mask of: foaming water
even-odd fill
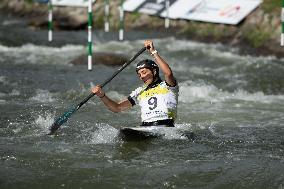
[[[4,21],[0,24],[3,26],[8,26],[18,24],[20,23],[20,21],[15,19],[16,20],[10,20]]]
[[[0,54],[8,58],[12,58],[13,56],[13,62],[17,64],[22,64],[26,63],[35,64],[66,64],[73,59],[79,56],[80,55],[84,54],[84,46],[74,45],[68,45],[61,47],[53,47],[39,46],[31,44],[27,44],[19,47],[9,47],[1,45],[0,46]]]
[[[239,49],[235,47],[231,47],[229,48],[226,46],[219,43],[209,44],[184,40],[180,40],[173,37],[168,38],[160,39],[155,40],[156,44],[159,44],[156,46],[162,46],[166,48],[167,51],[172,52],[177,52],[184,51],[186,52],[193,51],[189,53],[201,53],[211,58],[219,58],[231,60],[235,60],[240,61],[240,60],[245,61],[248,63],[263,61],[268,63],[274,60],[279,60],[274,56],[262,56],[240,55],[239,53]],[[161,49],[161,50],[165,50],[166,49]]]
[[[1,45],[0,46],[0,52],[18,53],[37,53],[43,55],[48,55],[58,53],[66,53],[70,52],[73,53],[77,51],[79,51],[81,52],[84,47],[83,46],[75,45],[68,45],[61,47],[54,47],[40,46],[32,44],[28,44],[18,47],[9,47]],[[13,55],[12,53],[11,55]]]
[[[19,96],[20,94],[20,92],[18,90],[14,89],[9,93],[1,93],[0,91],[0,97],[8,97]]]
[[[36,95],[31,98],[31,100],[37,101],[40,102],[53,102],[54,100],[53,96],[49,91],[45,90],[37,89],[36,91]]]
[[[39,136],[40,137],[44,136],[49,133],[49,129],[52,124],[54,121],[54,115],[50,113],[47,113],[41,114],[37,112],[33,112],[31,119],[31,120],[23,122],[19,118],[15,120],[9,120],[8,124],[5,130],[9,134],[11,138],[17,138],[17,140],[31,140],[29,141],[37,140]]]
[[[9,83],[6,81],[6,77],[4,76],[0,76],[0,82],[4,84],[5,84]]]
[[[222,89],[218,89],[216,86],[212,85],[207,85],[203,83],[196,83],[192,81],[187,81],[180,84],[180,93],[179,100],[183,102],[192,102],[201,100],[205,101],[218,102],[229,100],[239,100],[255,102],[266,103],[272,103],[272,102],[276,103],[279,101],[283,101],[284,99],[284,95],[266,95],[261,91],[253,93],[250,93],[246,91],[240,89],[233,92],[223,91]]]
[[[168,128],[166,127],[163,129],[161,131],[160,129],[158,134],[164,135],[162,137],[162,138],[168,140],[190,140],[190,141],[194,140],[194,136],[192,134],[191,136],[192,132],[191,124],[175,124],[175,128],[174,129],[169,127]]]
[[[37,117],[35,117],[35,121],[34,122],[38,127],[39,128],[44,132],[46,133],[48,132],[51,125],[53,124],[55,116],[54,115],[50,113],[46,113],[46,115],[37,115]]]
[[[108,43],[102,43],[98,46],[93,47],[96,48],[93,50],[97,51],[99,51],[106,52],[104,51],[119,53],[132,52],[133,50],[133,43],[130,43],[130,42],[126,40],[126,41],[121,42],[115,41],[111,41]]]
[[[97,130],[96,131],[91,133],[91,136],[84,142],[91,144],[109,144],[117,142],[118,138],[119,130],[115,128],[110,125],[106,124],[96,124],[95,126]]]

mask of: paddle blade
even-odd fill
[[[54,133],[62,124],[66,122],[77,109],[78,108],[73,108],[67,111],[61,116],[55,120],[55,121],[52,125],[49,130],[50,130],[49,136],[50,135],[54,134]]]

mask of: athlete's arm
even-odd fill
[[[145,47],[146,47],[150,46],[150,48],[148,49],[152,55],[155,59],[156,63],[158,64],[160,69],[161,69],[164,74],[165,80],[168,85],[173,87],[176,86],[176,80],[171,69],[168,64],[158,53],[155,49],[152,41],[148,40],[147,39],[144,43]]]
[[[132,106],[131,102],[127,99],[123,100],[119,102],[115,102],[115,101],[106,96],[105,92],[103,91],[99,85],[98,85],[93,88],[92,89],[91,91],[99,97],[102,101],[108,108],[110,110],[113,112],[117,113],[125,110],[131,107],[133,107]]]

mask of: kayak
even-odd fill
[[[137,141],[150,139],[159,138],[182,138],[186,137],[188,139],[193,139],[193,133],[191,132],[185,132],[187,133],[181,132],[178,128],[174,127],[156,126],[150,126],[142,127],[144,126],[141,126],[137,127],[124,127],[120,129],[120,136],[123,140],[128,141]]]
[[[142,140],[154,138],[158,138],[163,136],[162,133],[157,132],[158,128],[155,126],[152,126],[148,127],[125,127],[120,129],[120,135],[123,140],[130,141]]]

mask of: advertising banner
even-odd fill
[[[207,1],[203,0],[201,0],[197,6],[193,9],[190,9],[183,13],[181,17],[180,18],[191,20],[202,21],[206,22],[219,23],[235,25],[237,24],[241,21],[257,7],[262,2],[259,0],[216,0],[212,1],[208,0]],[[180,6],[182,5],[177,5]]]
[[[125,11],[134,12],[138,12],[151,15],[160,16],[160,15],[166,8],[166,0],[127,0],[123,5],[123,7]],[[169,0],[170,6],[179,0]]]
[[[55,6],[67,6],[82,7],[88,7],[88,1],[90,0],[52,0],[52,4]],[[95,1],[96,0],[92,0],[93,4]]]
[[[170,3],[169,14],[169,18],[174,19],[183,19],[199,21],[217,23],[236,25],[241,21],[257,7],[263,1],[259,0],[171,0]],[[134,12],[138,12],[162,17],[166,17],[165,0],[127,0],[124,4],[125,11]]]

